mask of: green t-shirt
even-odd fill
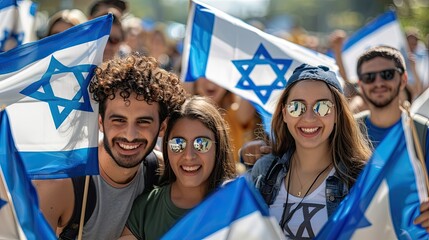
[[[154,188],[151,192],[140,195],[134,202],[130,215],[128,218],[126,225],[137,239],[144,239],[153,240],[160,239],[177,221],[181,217],[191,209],[184,209],[176,207],[171,200],[170,193],[171,185],[167,185],[159,188]]]

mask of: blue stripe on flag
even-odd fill
[[[94,41],[104,36],[108,36],[110,33],[110,26],[113,20],[113,18],[111,14],[95,19],[71,28],[63,32],[42,39],[36,42],[33,42],[21,45],[6,52],[0,54],[0,74],[4,74],[18,71],[19,70],[33,62],[44,58],[58,51],[91,41]],[[61,41],[65,36],[73,41],[65,42]],[[93,34],[88,34],[82,35],[82,31],[88,31]],[[14,62],[14,64],[7,64],[10,62]]]
[[[250,214],[258,211],[265,217],[269,217],[269,212],[265,203],[260,195],[254,187],[250,185],[244,177],[241,177],[228,183],[206,199],[196,207],[177,223],[174,226],[167,234],[163,236],[162,240],[177,239],[178,236],[183,239],[202,239],[226,227],[230,226],[233,222]]]
[[[31,161],[26,161],[26,166],[30,175],[31,175],[32,179],[48,179],[65,178],[98,173],[98,150],[97,146],[92,148],[85,148],[68,151],[44,152],[19,152],[23,160],[24,159],[31,159]],[[57,167],[61,165],[61,169]]]
[[[405,136],[402,124],[397,124],[389,133],[376,149],[372,157],[357,180],[350,193],[343,201],[316,237],[316,239],[352,239],[361,238],[368,235],[387,236],[395,235],[397,239],[428,239],[428,235],[423,227],[412,224],[413,220],[419,215],[420,199],[419,194],[426,195],[428,194],[420,187],[419,183],[423,182],[421,173],[417,172],[415,167],[422,167],[419,163],[408,154],[408,149],[415,149],[407,145]],[[387,190],[381,187],[383,182],[387,182]],[[380,219],[386,222],[391,222],[391,225],[384,223],[380,223]],[[376,206],[370,210],[370,206]],[[373,239],[381,239],[376,237]]]
[[[2,170],[7,187],[10,193],[14,208],[20,225],[27,238],[31,240],[44,239],[56,239],[55,235],[47,222],[41,213],[38,206],[38,200],[35,188],[34,188],[25,172],[24,166],[15,146],[13,140],[8,117],[6,111],[0,111],[0,166]],[[6,221],[3,218],[2,221]]]
[[[207,66],[208,58],[210,50],[212,36],[215,18],[214,14],[209,11],[204,11],[206,8],[200,5],[194,5],[198,10],[195,11],[194,20],[192,27],[191,48],[190,47],[188,70],[184,81],[194,81],[200,77],[205,75],[205,70]]]
[[[382,27],[389,23],[396,21],[396,15],[394,11],[387,11],[387,12],[380,16],[375,19],[356,32],[348,39],[343,48],[343,52],[364,38],[368,35],[378,30]]]
[[[0,10],[4,8],[12,6],[16,6],[17,5],[16,0],[1,0],[0,3]]]

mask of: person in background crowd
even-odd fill
[[[258,127],[259,119],[255,109],[250,102],[232,93],[206,78],[202,77],[195,82],[194,89],[194,93],[197,95],[209,97],[214,100],[219,107],[225,111],[224,117],[231,129],[231,133],[232,147],[234,154],[234,158],[237,163],[237,168],[241,173],[246,169],[241,166],[239,157],[238,156],[238,149],[246,142],[254,139],[257,137],[255,132]]]
[[[58,12],[53,15],[52,16],[49,20],[47,30],[47,36],[50,36],[64,31],[74,26],[78,25],[87,21],[87,18],[83,12],[78,9],[66,9]]]
[[[90,18],[94,18],[94,16],[101,16],[100,12],[106,12],[107,9],[113,8],[117,10],[121,18],[128,12],[128,2],[125,0],[97,0],[92,3],[92,4],[89,9],[89,13]]]
[[[121,18],[121,13],[116,10],[116,8],[108,8],[101,10],[97,11],[95,15],[91,15],[90,18],[91,19],[111,13],[113,16],[113,21],[109,38],[104,51],[103,57],[103,61],[106,61],[112,59],[117,56],[119,55],[120,48],[125,39],[125,33],[122,25]]]
[[[410,52],[408,54],[410,64],[409,69],[408,75],[409,81],[408,81],[411,85],[413,94],[413,98],[418,97],[429,85],[429,57],[427,47],[424,42],[420,40],[420,32],[417,28],[411,27],[407,27],[406,32],[407,41],[409,48]]]
[[[357,73],[359,77],[358,83],[363,96],[369,107],[369,115],[359,119],[366,127],[369,139],[370,139],[375,148],[379,144],[394,126],[401,123],[400,94],[404,90],[407,85],[408,76],[406,70],[405,61],[400,51],[394,48],[385,46],[380,46],[366,50],[359,58],[357,64]],[[429,150],[429,133],[426,139],[426,146],[422,146],[422,148]],[[429,154],[426,154],[426,166],[429,162]]]
[[[165,25],[159,22],[154,28],[148,35],[146,46],[148,51],[148,56],[151,56],[157,59],[158,61],[164,69],[171,70],[173,69],[173,59],[170,57],[172,45],[171,39],[169,39],[165,32]]]

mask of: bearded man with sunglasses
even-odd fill
[[[369,107],[369,112],[357,113],[356,118],[362,121],[367,128],[368,136],[375,149],[393,127],[401,122],[400,97],[400,92],[406,87],[408,79],[403,56],[398,49],[385,46],[380,46],[369,49],[360,56],[357,63],[357,73],[359,77],[358,84],[361,90],[363,96]],[[418,120],[422,127],[418,126],[417,129],[420,133],[421,137],[427,139],[419,142],[426,144],[422,148],[424,152],[427,166],[429,162],[429,158],[427,153],[429,148],[429,139],[428,130],[426,124],[428,120],[421,116],[417,115],[413,117],[415,122]]]

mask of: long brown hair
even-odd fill
[[[168,120],[167,127],[163,139],[163,145],[164,169],[160,181],[162,186],[176,181],[176,177],[171,167],[167,150],[169,137],[171,132],[178,120],[186,118],[200,121],[203,124],[214,133],[216,150],[215,153],[215,165],[208,179],[208,193],[215,189],[224,181],[235,177],[235,165],[230,147],[231,145],[228,133],[228,126],[212,100],[206,97],[194,96],[184,102],[180,109],[173,112]]]
[[[336,89],[328,84],[327,85],[334,98],[334,103],[336,111],[336,123],[334,129],[329,138],[330,142],[330,153],[332,157],[334,166],[339,177],[350,186],[353,185],[357,177],[372,153],[369,143],[360,130],[359,126],[353,116],[345,96]],[[283,119],[282,111],[286,104],[290,91],[296,83],[293,83],[284,90],[280,97],[273,115],[271,127],[272,150],[273,154],[281,157],[285,152],[297,150],[295,140],[289,131]]]

